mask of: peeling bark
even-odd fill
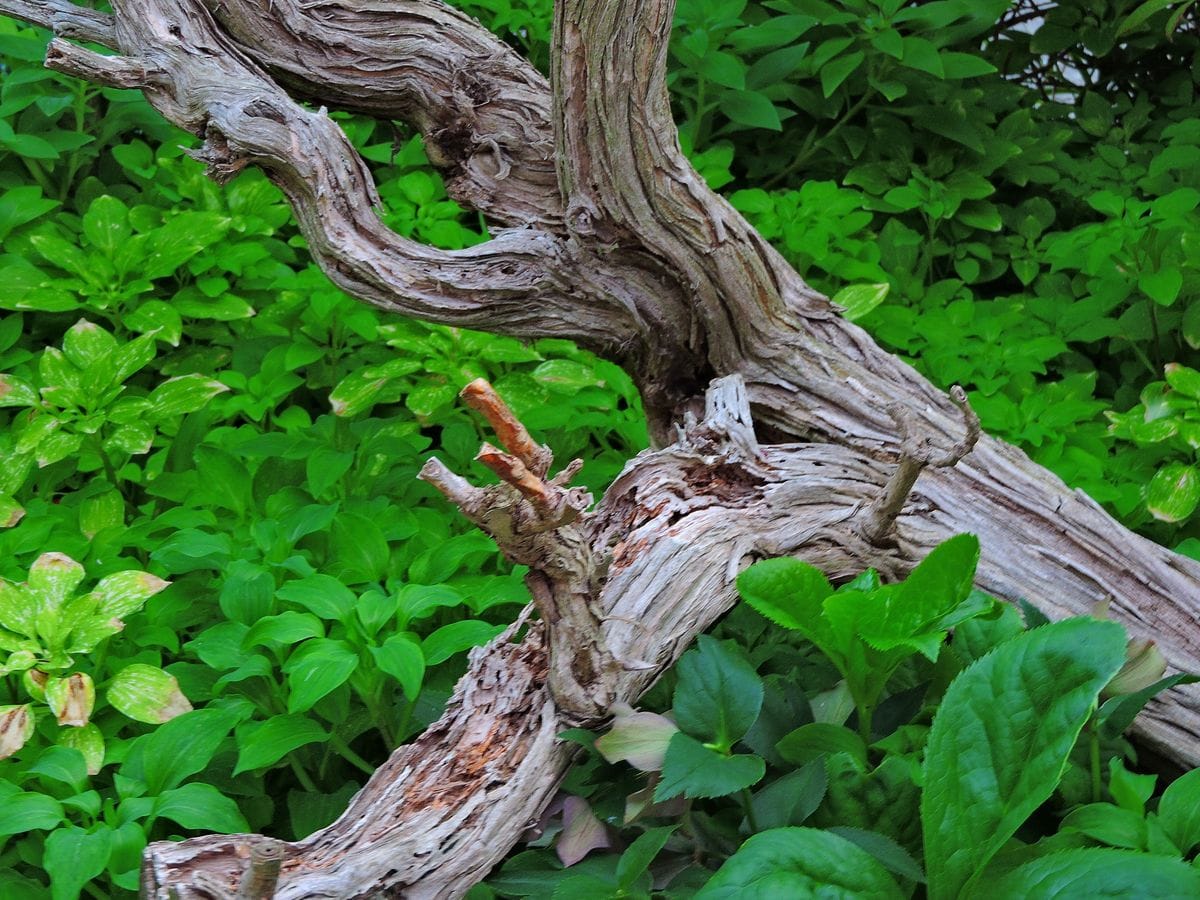
[[[639,383],[657,449],[633,460],[591,513],[565,476],[548,479],[549,459],[481,387],[473,402],[492,420],[503,448],[485,447],[480,458],[502,477],[502,486],[479,490],[433,462],[425,473],[510,555],[528,564],[539,622],[519,624],[473,656],[444,717],[414,743],[398,749],[335,824],[303,841],[284,845],[256,836],[208,837],[148,848],[144,881],[150,897],[246,897],[282,854],[275,897],[458,897],[506,852],[548,801],[570,758],[555,734],[568,722],[597,722],[614,701],[632,702],[734,600],[733,576],[754,557],[796,553],[840,578],[870,565],[895,578],[954,532],[974,531],[983,545],[977,585],[1004,598],[1027,597],[1054,618],[1087,612],[1102,599],[1133,636],[1154,638],[1172,667],[1200,671],[1200,566],[1130,533],[1018,450],[985,435],[951,468],[925,464],[961,455],[962,413],[952,400],[837,314],[691,167],[679,149],[665,87],[665,60],[674,0],[559,0],[550,83],[480,26],[436,0],[113,0],[113,18],[56,0],[0,0],[0,10],[56,30],[46,65],[96,82],[140,87],[163,116],[203,138],[200,156],[219,180],[255,164],[285,191],[316,260],[347,292],[395,312],[522,337],[567,336],[625,366]],[[369,170],[325,112],[300,106],[284,91],[417,127],[454,196],[504,226],[478,248],[450,253],[404,240],[382,226]],[[1178,763],[1200,764],[1200,689],[1192,685],[1156,700],[1135,726],[1139,738]],[[94,40],[118,52],[104,57],[65,39]],[[751,413],[762,434],[806,443],[761,444],[755,439]]]

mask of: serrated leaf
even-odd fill
[[[664,761],[662,775],[654,794],[655,801],[660,802],[681,795],[688,798],[719,797],[737,792],[758,782],[765,773],[765,763],[760,757],[752,755],[737,755],[727,756],[710,749],[682,731],[672,737]]]

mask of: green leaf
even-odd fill
[[[204,769],[210,762],[236,722],[236,715],[229,710],[209,707],[182,715],[160,726],[149,734],[136,739],[133,750],[121,767],[120,774],[145,783],[149,794],[156,795],[177,786],[186,778]]]
[[[330,574],[347,584],[359,584],[381,580],[386,573],[390,560],[390,548],[378,524],[370,518],[352,513],[343,513],[333,520],[329,540],[330,561],[328,567]]]
[[[1178,297],[1183,285],[1183,277],[1181,272],[1173,267],[1156,271],[1141,272],[1138,277],[1138,286],[1140,290],[1161,306],[1171,306]]]
[[[741,653],[732,650],[730,646],[707,635],[701,635],[695,649],[686,652],[676,665],[678,679],[674,695],[673,710],[678,727],[695,738],[712,743],[726,752],[754,726],[762,704],[763,686],[757,674]]]
[[[1176,858],[1105,848],[1084,848],[1065,850],[1025,863],[1002,877],[971,892],[970,897],[985,900],[1073,900],[1086,897],[1173,898],[1180,900],[1200,896],[1200,871]]]
[[[811,723],[799,727],[783,737],[777,744],[777,750],[784,759],[796,765],[806,765],[821,756],[845,752],[865,766],[867,759],[867,749],[859,735],[844,726],[827,723]]]
[[[269,642],[278,642],[285,645],[295,644],[312,637],[323,637],[325,633],[323,624],[314,615],[289,610],[277,615],[263,618],[254,624],[244,636],[241,646],[246,649]]]
[[[129,223],[129,211],[127,206],[115,197],[105,195],[96,198],[92,201],[82,219],[82,231],[92,246],[111,258],[128,239],[132,233]]]
[[[737,578],[737,586],[742,598],[755,610],[777,624],[799,632],[828,655],[840,653],[841,649],[835,642],[834,636],[823,616],[823,601],[835,592],[821,570],[798,560],[784,557],[764,560],[752,565]]]
[[[0,374],[0,407],[7,406],[37,406],[40,402],[37,390],[29,383],[12,375]]]
[[[1156,520],[1172,523],[1187,520],[1200,504],[1200,474],[1195,467],[1179,462],[1169,462],[1155,473],[1146,489],[1146,509]]]
[[[818,808],[825,795],[828,784],[824,760],[816,760],[777,779],[755,793],[752,798],[752,808],[760,831],[783,827],[800,825]]]
[[[1050,624],[1011,639],[961,673],[950,685],[931,727],[926,752],[921,810],[931,900],[956,897],[1026,820],[1054,791],[1079,732],[1091,713],[1099,692],[1125,661],[1125,635],[1118,624],[1081,618]]]
[[[681,795],[689,798],[720,797],[737,792],[758,782],[765,773],[765,763],[760,757],[752,755],[739,755],[727,756],[710,749],[682,731],[672,737],[664,761],[662,774],[654,794],[655,802],[661,802]]]
[[[837,826],[827,829],[832,833],[844,838],[866,851],[889,871],[902,877],[918,883],[925,883],[924,874],[920,867],[907,850],[890,837],[879,832],[844,826]]]
[[[164,382],[147,397],[150,404],[149,416],[155,420],[163,420],[202,409],[215,395],[230,390],[227,386],[218,381],[199,374],[193,374],[175,377]]]
[[[474,619],[469,619],[449,624],[437,629],[422,641],[421,648],[428,666],[438,665],[456,654],[476,646],[481,646],[504,630],[505,626]]]
[[[1140,815],[1108,803],[1092,803],[1074,809],[1060,822],[1059,833],[1079,833],[1109,846],[1132,849],[1142,849],[1148,839],[1145,819]]]
[[[343,620],[353,613],[356,602],[355,595],[338,580],[323,574],[315,574],[305,578],[286,582],[276,591],[277,597],[299,605],[323,619],[330,620]]]
[[[940,79],[945,76],[943,64],[937,48],[934,44],[923,38],[907,35],[904,39],[904,54],[902,62],[905,66],[926,72]]]
[[[1194,399],[1200,399],[1200,371],[1177,363],[1171,363],[1164,367],[1164,375],[1168,384],[1174,391]]]
[[[405,635],[400,634],[391,636],[380,646],[369,649],[379,669],[397,680],[400,684],[406,698],[411,702],[415,701],[419,694],[424,677],[426,665],[426,659],[420,645]]]
[[[1158,809],[1159,820],[1166,834],[1186,857],[1200,842],[1200,769],[1193,769],[1171,783],[1164,792],[1159,802]]]
[[[890,284],[886,283],[861,284],[844,287],[833,296],[832,302],[842,309],[842,315],[850,321],[855,322],[864,317],[883,302],[890,290]]]
[[[33,830],[51,830],[56,828],[63,822],[64,814],[61,803],[45,793],[23,792],[5,796],[2,801],[3,813],[0,817],[0,836],[18,834]]]
[[[91,833],[82,828],[70,825],[53,831],[46,839],[42,865],[50,875],[52,900],[76,900],[85,884],[102,873],[109,860],[112,846],[112,832],[107,825],[100,825]]]
[[[735,854],[729,858],[695,896],[697,900],[777,900],[781,898],[858,897],[876,900],[900,900],[904,897],[887,871],[868,853],[844,838],[830,832],[807,828],[780,828],[750,837]]]
[[[152,809],[156,816],[170,820],[187,829],[228,834],[246,832],[250,830],[248,823],[232,799],[223,795],[213,785],[195,782],[159,794]]]
[[[1160,692],[1180,684],[1192,684],[1200,680],[1197,676],[1183,673],[1177,673],[1159,680],[1139,691],[1129,694],[1113,697],[1105,701],[1096,714],[1102,738],[1108,740],[1117,738],[1131,726],[1137,715],[1149,700]]]
[[[820,71],[820,79],[824,97],[829,98],[862,63],[866,57],[863,51],[855,51],[844,56],[837,57],[824,65]]]
[[[330,735],[315,721],[303,715],[273,716],[265,722],[250,722],[238,726],[236,735],[239,751],[233,775],[274,765],[294,750],[311,743],[328,741]]]
[[[624,852],[617,863],[616,875],[619,887],[628,890],[632,888],[637,880],[646,872],[651,864],[678,826],[668,826],[648,829],[636,838]]]
[[[777,108],[764,94],[749,90],[727,91],[720,97],[719,106],[721,110],[733,123],[752,128],[759,128],[777,131],[782,131],[782,123]]]
[[[345,641],[322,638],[313,638],[300,646],[289,658],[282,668],[287,675],[289,692],[288,701],[288,713],[305,712],[322,698],[344,683],[359,665],[359,657]]]

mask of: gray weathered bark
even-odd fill
[[[962,436],[961,412],[945,395],[842,318],[692,169],[678,147],[665,87],[665,57],[674,0],[561,0],[556,7],[551,84],[481,27],[436,0],[113,0],[114,18],[73,7],[64,0],[0,0],[0,10],[57,30],[46,65],[103,83],[139,87],[168,119],[204,139],[200,156],[219,180],[257,164],[286,192],[314,256],[335,283],[368,302],[405,314],[522,337],[566,336],[626,366],[641,389],[658,450],[636,458],[590,514],[522,450],[486,451],[510,487],[484,495],[435,466],[426,473],[511,555],[529,563],[540,619],[517,644],[511,634],[478,651],[443,719],[379,770],[337,824],[283,849],[276,897],[459,896],[503,855],[548,800],[569,759],[554,736],[565,721],[595,721],[614,700],[632,700],[734,599],[732,576],[754,557],[795,552],[842,577],[869,565],[896,576],[951,533],[974,531],[984,547],[977,584],[1001,597],[1025,596],[1054,617],[1086,613],[1101,599],[1134,636],[1155,638],[1172,667],[1200,671],[1200,566],[1126,531],[1092,502],[1010,446],[986,436],[956,466],[926,469],[899,515],[880,497],[903,456],[897,419],[947,452]],[[308,99],[414,124],[455,196],[504,226],[478,248],[446,253],[402,239],[381,226],[368,170],[324,110],[306,111],[282,87]],[[145,883],[152,896],[236,896],[256,853],[269,860],[279,845],[247,836],[202,838],[148,848]],[[1178,762],[1200,764],[1200,693],[1189,687],[1155,702],[1137,724],[1139,738]],[[106,58],[68,41],[68,37],[98,41],[119,53]],[[750,416],[772,444],[757,444]]]

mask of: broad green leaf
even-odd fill
[[[78,751],[83,757],[85,764],[85,770],[88,775],[97,775],[103,766],[105,755],[105,741],[102,733],[96,725],[91,723],[80,728],[61,729],[57,740],[61,746]]]
[[[765,773],[765,763],[760,757],[752,755],[739,755],[727,756],[710,749],[685,733],[679,732],[672,737],[664,761],[662,774],[654,794],[655,801],[659,802],[683,795],[688,798],[719,797],[734,793],[758,783]]]
[[[109,860],[112,844],[112,832],[107,825],[101,824],[91,833],[82,828],[72,825],[56,829],[46,838],[43,863],[50,877],[52,900],[76,900],[85,884],[103,872]]]
[[[311,614],[289,610],[274,616],[269,616],[261,619],[252,626],[241,641],[242,648],[247,649],[269,642],[278,642],[285,645],[295,644],[313,637],[324,637],[325,630],[321,621]]]
[[[79,529],[89,540],[102,531],[124,525],[125,519],[125,504],[122,495],[116,490],[108,490],[88,496],[81,500],[79,507]]]
[[[866,55],[861,51],[855,51],[844,56],[837,57],[824,65],[820,71],[820,79],[824,97],[829,98],[864,61]]]
[[[38,406],[40,401],[37,390],[28,382],[9,374],[0,374],[0,407],[7,406]]]
[[[329,542],[329,574],[350,585],[379,581],[386,575],[392,553],[387,541],[377,523],[366,516],[350,513],[343,513],[332,521]]]
[[[412,703],[418,697],[424,677],[426,665],[426,659],[421,647],[416,641],[402,634],[391,635],[381,646],[369,648],[378,668],[398,681],[407,699]]]
[[[619,886],[628,890],[648,869],[650,865],[674,832],[678,826],[667,826],[648,829],[638,836],[622,854],[617,866],[616,873]]]
[[[1183,285],[1183,275],[1177,268],[1168,268],[1155,271],[1143,272],[1138,277],[1138,288],[1158,304],[1164,306],[1171,306],[1178,297]]]
[[[1071,900],[1088,897],[1173,898],[1179,900],[1200,896],[1200,871],[1176,858],[1105,848],[1084,848],[1065,850],[1025,863],[1002,877],[972,891],[968,896],[980,900]]]
[[[1108,846],[1131,849],[1143,849],[1147,839],[1147,827],[1143,816],[1109,803],[1094,803],[1074,808],[1059,824],[1059,833],[1076,832]]]
[[[868,853],[844,838],[832,833],[809,828],[780,828],[750,837],[735,854],[729,858],[695,896],[697,900],[769,900],[835,897],[858,897],[876,900],[900,900],[904,897],[887,871]]]
[[[828,784],[824,760],[815,760],[771,782],[753,795],[752,802],[756,823],[761,831],[802,824],[817,809],[825,795]]]
[[[757,91],[747,90],[735,91],[731,90],[724,93],[719,102],[720,109],[732,121],[740,126],[778,131],[782,131],[782,122],[778,110],[768,97]]]
[[[186,778],[204,769],[209,763],[236,723],[238,714],[226,709],[210,707],[176,717],[136,740],[120,771],[121,775],[144,783],[150,795],[156,795],[179,785]]]
[[[360,658],[345,641],[322,638],[314,638],[306,642],[293,652],[283,667],[287,677],[289,691],[288,702],[288,713],[306,712],[317,702],[346,681],[358,666]]]
[[[777,744],[777,750],[784,759],[795,765],[805,765],[821,756],[842,752],[846,753],[865,765],[867,761],[867,750],[860,736],[850,729],[843,726],[826,723],[812,723],[801,726],[783,737]]]
[[[695,648],[685,653],[676,666],[678,678],[672,706],[676,722],[681,729],[697,739],[711,743],[726,751],[745,735],[754,724],[762,704],[763,688],[760,678],[742,654],[710,636],[701,635]]]
[[[88,779],[87,763],[81,752],[70,747],[58,745],[47,748],[29,768],[28,773],[50,778],[73,788],[76,793],[86,790]],[[59,733],[63,735],[81,733],[86,728],[61,728]],[[86,726],[90,729],[96,726]]]
[[[1125,636],[1117,624],[1079,618],[1047,625],[1011,639],[961,673],[949,687],[931,728],[926,752],[921,810],[931,900],[956,897],[1026,820],[1054,792],[1076,738],[1093,710],[1099,692],[1124,662]]]
[[[265,722],[249,722],[238,726],[236,735],[239,752],[233,774],[273,766],[293,750],[314,742],[323,742],[329,739],[329,733],[315,721],[303,715],[273,716]]]
[[[92,246],[111,257],[131,235],[131,231],[128,220],[129,212],[128,207],[115,197],[105,195],[96,198],[92,201],[82,219],[82,231]]]
[[[1164,367],[1165,379],[1172,389],[1190,398],[1200,399],[1200,371],[1177,363],[1171,363]]]
[[[1179,462],[1169,462],[1156,472],[1146,489],[1146,509],[1154,518],[1168,523],[1181,522],[1190,517],[1200,503],[1200,474],[1195,467]]]
[[[322,573],[286,582],[275,592],[278,597],[301,606],[324,620],[344,620],[353,612],[356,601],[355,595],[338,580]]]
[[[64,821],[64,814],[61,804],[51,796],[41,793],[23,792],[9,795],[3,798],[0,816],[0,836],[17,834],[33,830],[42,830],[49,831],[58,827]]]
[[[1200,769],[1193,769],[1171,783],[1164,792],[1159,802],[1158,813],[1160,823],[1170,839],[1186,856],[1200,841]]]
[[[26,584],[28,592],[38,600],[41,610],[58,610],[83,579],[85,573],[82,565],[64,554],[56,552],[48,552],[38,557],[31,566]]]
[[[170,820],[187,829],[228,834],[250,831],[249,825],[234,801],[209,784],[194,782],[164,792],[157,797],[153,809],[154,815]]]
[[[149,396],[150,409],[149,414],[152,419],[159,421],[199,410],[218,394],[230,390],[227,386],[218,381],[199,374],[192,374],[171,378],[159,385]]]
[[[476,646],[481,646],[501,632],[506,627],[474,619],[469,619],[449,624],[437,629],[422,641],[421,648],[428,666],[438,665],[456,654]]]

